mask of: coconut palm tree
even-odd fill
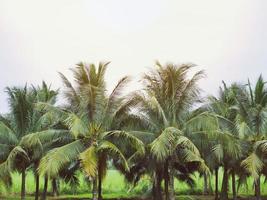
[[[175,65],[170,63],[163,66],[157,62],[156,68],[145,74],[142,79],[144,88],[140,91],[135,92],[131,96],[132,103],[134,110],[131,114],[136,116],[131,117],[141,127],[139,131],[132,131],[132,134],[136,136],[146,144],[146,153],[144,157],[136,156],[137,163],[139,159],[147,161],[147,170],[153,178],[153,199],[163,199],[161,192],[161,183],[164,178],[165,192],[165,198],[173,200],[175,198],[174,187],[174,181],[175,169],[182,164],[197,162],[201,168],[207,170],[206,166],[200,156],[200,153],[196,147],[190,139],[189,125],[199,117],[192,114],[193,106],[199,99],[199,95],[200,91],[197,85],[198,81],[204,76],[203,71],[198,71],[190,78],[189,73],[194,65],[190,64]],[[137,127],[136,123],[134,126]]]
[[[223,87],[220,87],[219,97],[212,96],[208,98],[208,108],[214,115],[217,119],[218,127],[218,131],[215,131],[211,136],[210,141],[213,141],[213,146],[212,151],[214,154],[218,163],[224,168],[224,173],[223,177],[221,195],[220,199],[228,199],[228,184],[229,174],[231,171],[232,179],[232,188],[233,198],[236,199],[237,195],[236,189],[235,178],[238,166],[240,166],[241,160],[243,158],[244,144],[242,140],[242,135],[236,125],[237,115],[238,111],[237,106],[236,94],[242,92],[242,86],[237,84],[233,84],[228,88],[223,81]],[[218,179],[216,171],[216,185],[218,185],[217,181]],[[216,191],[216,198],[218,198],[218,195]]]
[[[243,160],[242,165],[249,173],[254,178],[255,194],[257,200],[261,200],[260,187],[260,177],[263,172],[265,164],[266,148],[267,142],[266,144],[267,122],[266,118],[267,114],[267,88],[262,76],[260,76],[257,81],[255,87],[253,88],[249,80],[246,88],[241,95],[237,96],[238,102],[238,108],[239,110],[237,124],[241,131],[245,139],[249,145],[247,157]]]
[[[26,86],[23,88],[7,88],[7,93],[9,97],[9,101],[10,113],[5,116],[1,116],[0,125],[0,139],[1,147],[5,147],[5,150],[2,155],[1,162],[2,163],[0,168],[4,173],[2,174],[9,175],[14,170],[18,171],[22,174],[21,191],[21,199],[25,199],[25,186],[26,172],[27,168],[31,165],[34,158],[38,153],[37,149],[32,149],[33,145],[30,141],[26,142],[26,136],[34,132],[45,130],[47,130],[49,126],[47,119],[44,112],[40,112],[35,109],[35,104],[39,101],[54,103],[57,92],[51,89],[43,82],[42,88],[29,88]],[[8,180],[12,180],[9,177]]]
[[[60,74],[66,89],[64,93],[67,101],[64,109],[56,108],[49,105],[44,105],[52,112],[59,114],[63,117],[65,123],[75,138],[74,141],[61,147],[53,149],[42,158],[39,168],[40,174],[46,174],[52,178],[57,176],[60,170],[66,166],[69,162],[79,161],[82,168],[88,177],[93,178],[93,199],[102,199],[102,181],[105,176],[107,168],[107,163],[108,159],[119,158],[126,170],[128,169],[128,165],[123,153],[118,146],[122,144],[129,144],[140,152],[143,152],[143,143],[138,139],[126,132],[120,130],[123,119],[128,110],[127,103],[125,104],[121,95],[122,90],[128,81],[128,77],[122,78],[115,87],[111,94],[107,94],[104,77],[108,63],[100,63],[98,67],[93,64],[88,65],[80,62],[77,67],[72,69],[75,83],[75,87],[63,74]]]
[[[213,148],[216,143],[215,141],[217,141],[211,136],[213,136],[212,131],[215,132],[218,130],[218,122],[215,116],[212,115],[204,105],[204,106],[194,111],[198,113],[203,113],[201,117],[205,120],[210,123],[211,121],[213,127],[210,126],[209,130],[205,131],[206,128],[203,129],[203,127],[199,127],[199,132],[196,133],[198,134],[192,134],[191,133],[190,138],[199,150],[201,156],[212,173],[214,170],[216,176],[216,171],[219,166],[218,160],[217,159],[215,155],[211,153]],[[199,173],[201,174],[199,175],[203,177],[204,183],[203,194],[207,195],[208,194],[212,194],[213,190],[211,186],[211,179],[210,174],[204,173]],[[218,185],[215,180],[215,193],[218,194]]]

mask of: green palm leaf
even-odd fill
[[[56,148],[48,152],[41,160],[38,170],[41,175],[47,174],[50,177],[56,177],[61,169],[71,162],[76,160],[79,158],[79,154],[83,151],[84,151],[85,147],[81,140],[78,140],[61,147]]]
[[[144,154],[145,150],[144,147],[144,143],[139,139],[130,133],[129,133],[125,131],[108,131],[110,132],[106,132],[102,133],[103,140],[104,139],[113,138],[117,139],[116,138],[126,141],[124,142],[129,142],[132,146],[134,148],[139,152],[142,154]]]
[[[164,160],[173,153],[174,150],[177,145],[176,144],[176,140],[178,135],[181,135],[181,131],[173,127],[168,127],[170,128],[166,128],[151,144],[151,152],[154,157],[159,161],[163,161]]]
[[[115,154],[117,156],[122,160],[122,163],[124,167],[128,172],[129,170],[129,169],[127,161],[124,156],[122,152],[121,152],[117,146],[112,143],[108,141],[104,141],[99,145],[98,150],[101,151],[107,151],[111,154]]]
[[[17,136],[15,134],[13,130],[12,130],[8,127],[2,122],[0,120],[0,143],[4,144],[8,144],[13,145],[17,144],[18,142]]]
[[[260,174],[262,169],[263,169],[264,164],[261,160],[256,153],[255,154],[254,152],[250,154],[246,159],[242,161],[241,166],[243,166],[252,176],[256,181],[259,177],[259,173]]]
[[[97,147],[93,145],[92,145],[80,154],[80,159],[82,167],[86,174],[91,177],[96,177],[97,173],[98,164]]]

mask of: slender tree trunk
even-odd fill
[[[21,183],[21,200],[25,200],[26,192],[26,188],[25,190],[26,184],[25,186],[26,182],[26,171],[24,168],[22,172],[21,175],[22,173],[21,178],[22,176]]]
[[[39,175],[36,171],[35,174],[35,180],[36,184],[35,193],[35,200],[38,200],[39,198]]]
[[[60,181],[58,179],[57,186],[58,192],[58,196],[60,196]]]
[[[53,178],[52,181],[52,192],[53,196],[59,196],[59,192],[58,187],[57,179]]]
[[[157,185],[156,180],[153,181],[152,190],[152,199],[155,200],[162,200],[162,199],[158,194]]]
[[[102,200],[103,199],[102,196],[102,180],[101,173],[99,173],[98,178],[98,200]]]
[[[164,186],[165,200],[169,200],[169,172],[168,165],[168,161],[166,161],[164,168]]]
[[[261,200],[261,194],[260,181],[260,177],[255,181],[254,186],[255,184],[255,194],[256,200]]]
[[[169,200],[169,179],[166,177],[164,177],[164,186],[165,200]]]
[[[208,175],[208,194],[213,194],[213,190],[212,185],[211,177],[212,176]]]
[[[236,200],[237,199],[236,188],[236,184],[235,181],[236,183],[235,176],[235,172],[236,171],[232,170],[232,186],[233,200]]]
[[[153,200],[163,200],[162,196],[161,181],[162,179],[158,170],[156,170],[155,174],[154,172],[153,185],[152,192]]]
[[[215,200],[218,200],[219,198],[218,185],[218,168],[215,168]]]
[[[224,165],[224,171],[222,185],[221,193],[220,198],[222,200],[228,200],[228,169],[227,165]]]
[[[204,181],[204,185],[203,194],[206,195],[208,194],[208,178],[206,173],[204,173],[203,177]]]
[[[49,176],[45,175],[44,180],[44,188],[43,189],[42,200],[46,200],[47,196],[48,182],[48,177]]]
[[[93,180],[92,196],[92,198],[93,200],[97,200],[97,195],[98,191],[97,184],[97,178],[96,176]]]
[[[169,200],[175,200],[175,196],[174,183],[174,170],[171,165],[169,175]]]

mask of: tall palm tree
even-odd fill
[[[215,116],[211,115],[213,114],[208,112],[210,111],[205,107],[206,105],[203,106],[194,111],[195,112],[199,114],[202,113],[201,117],[203,121],[207,121],[205,123],[210,122],[208,123],[212,122],[211,127],[210,125],[208,131],[204,131],[208,128],[204,128],[203,126],[198,128],[199,131],[195,134],[191,134],[190,137],[192,141],[196,146],[199,150],[201,156],[212,173],[214,170],[216,175],[216,171],[219,166],[218,160],[217,160],[215,155],[211,153],[212,151],[213,146],[215,145],[215,141],[213,137],[212,138],[212,133],[218,130],[218,121],[217,121]],[[199,174],[203,177],[204,183],[203,194],[207,195],[208,194],[212,194],[213,189],[212,188],[211,179],[210,174],[206,173],[203,173]],[[215,192],[218,191],[218,187],[216,187],[216,181],[215,183]]]
[[[141,129],[131,133],[142,139],[146,144],[146,157],[137,158],[148,160],[148,169],[153,179],[153,199],[162,199],[161,188],[161,182],[164,178],[165,188],[165,198],[171,200],[175,199],[174,186],[174,178],[176,166],[183,163],[198,162],[201,168],[207,170],[206,166],[201,158],[198,150],[190,139],[190,132],[188,128],[190,123],[199,117],[192,114],[193,106],[198,102],[200,90],[197,84],[199,80],[204,76],[203,71],[197,71],[190,79],[189,73],[194,65],[190,64],[175,65],[170,63],[163,66],[157,62],[155,69],[144,75],[142,80],[144,87],[141,91],[134,92],[131,97],[135,110],[133,119],[140,125]]]
[[[243,146],[241,141],[242,137],[239,133],[238,129],[236,125],[237,112],[236,105],[237,107],[236,93],[240,93],[242,89],[241,85],[233,84],[229,87],[223,82],[223,87],[220,87],[219,97],[212,96],[208,98],[208,108],[214,115],[217,119],[218,126],[218,130],[214,132],[210,138],[210,141],[213,141],[213,146],[212,151],[216,157],[217,161],[223,166],[224,170],[223,180],[222,182],[221,199],[228,199],[228,184],[229,174],[231,170],[233,183],[232,188],[233,197],[235,200],[237,196],[236,191],[235,180],[236,166],[239,166],[241,161],[243,150]],[[216,175],[216,181],[218,178]],[[217,181],[215,185],[218,185]],[[218,196],[216,192],[216,198]]]
[[[5,116],[1,116],[0,125],[0,140],[1,146],[5,147],[5,151],[1,159],[1,165],[0,169],[8,175],[14,170],[18,170],[22,174],[21,189],[21,199],[25,199],[25,186],[26,172],[27,168],[31,165],[35,155],[39,152],[31,148],[33,144],[28,140],[27,144],[25,137],[34,132],[45,130],[49,127],[49,125],[46,119],[44,112],[40,112],[35,109],[35,105],[38,101],[49,102],[51,103],[55,101],[55,99],[57,92],[48,88],[45,82],[43,82],[42,88],[29,88],[26,86],[23,88],[7,88],[7,93],[9,97],[9,101],[10,113]]]
[[[249,149],[247,157],[243,160],[242,164],[253,177],[255,181],[254,183],[255,189],[255,195],[257,200],[261,200],[260,187],[260,177],[263,171],[265,165],[266,147],[267,119],[266,121],[267,111],[267,88],[262,76],[260,76],[257,81],[255,88],[252,88],[252,84],[248,81],[247,87],[242,95],[237,96],[239,109],[238,119],[237,124],[241,129],[245,139],[248,143],[250,148]]]
[[[105,176],[107,168],[107,163],[108,159],[119,158],[126,170],[128,169],[128,164],[119,146],[123,143],[131,145],[140,152],[143,152],[143,143],[138,139],[126,132],[120,130],[122,122],[128,110],[127,103],[125,104],[121,95],[122,90],[128,81],[128,77],[122,78],[115,87],[111,94],[107,94],[104,77],[108,63],[100,63],[98,67],[93,64],[88,64],[81,63],[71,70],[74,76],[75,86],[62,74],[60,74],[66,88],[65,93],[67,104],[64,109],[56,108],[49,105],[44,105],[49,109],[62,116],[63,120],[75,138],[74,141],[61,147],[53,149],[42,158],[39,168],[41,174],[46,174],[50,177],[56,177],[61,169],[65,167],[68,163],[78,160],[86,174],[88,176],[93,178],[93,199],[102,199],[102,181]]]

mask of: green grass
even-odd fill
[[[109,170],[103,184],[103,194],[104,198],[121,198],[138,196],[142,195],[151,188],[151,183],[148,177],[144,177],[137,186],[133,188],[130,184],[125,183],[124,178],[118,171],[114,170]],[[60,193],[64,198],[68,198],[72,199],[75,195],[81,198],[86,198],[90,197],[91,187],[84,179],[84,174],[79,174],[80,185],[74,189],[67,184],[61,183],[60,186]],[[175,179],[175,189],[177,194],[182,195],[198,195],[202,193],[203,187],[203,179],[196,174],[195,177],[196,182],[196,186],[193,188],[188,187],[184,182],[180,182]],[[18,196],[20,192],[20,175],[17,173],[13,173],[13,185],[8,191],[2,186],[0,184],[0,194],[5,197],[6,200],[8,195],[10,200],[12,196]],[[27,194],[30,195],[34,194],[35,186],[34,175],[30,172],[28,172],[26,181],[27,185],[26,186]],[[242,186],[239,190],[239,195],[253,195],[253,180],[249,178],[248,183],[248,187]],[[262,194],[267,196],[267,190],[265,190],[265,185],[262,179]],[[40,187],[42,190],[43,184],[43,179],[41,179]],[[221,171],[219,179],[221,183],[222,177],[222,172]],[[212,176],[212,186],[214,189],[214,179]],[[231,180],[229,187],[231,190]],[[51,190],[50,185],[48,190]],[[30,197],[26,199],[31,199]]]

